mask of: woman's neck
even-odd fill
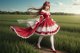
[[[42,9],[45,10],[43,11],[49,12],[49,10]]]

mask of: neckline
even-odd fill
[[[48,13],[50,12],[48,11],[42,10],[43,12]]]

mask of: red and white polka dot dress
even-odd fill
[[[29,27],[25,28],[22,28],[18,26],[11,26],[11,30],[12,28],[14,32],[15,31],[18,36],[24,38],[29,38],[32,34],[36,33],[37,34],[47,36],[47,35],[51,36],[49,35],[54,35],[59,31],[60,27],[60,26],[56,24],[56,22],[52,19],[50,17],[50,12],[48,12],[44,10],[43,10],[38,14],[40,14],[40,18],[31,20],[28,20],[26,21],[28,25],[29,23]]]

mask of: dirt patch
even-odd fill
[[[37,49],[39,50],[39,53],[53,53],[51,49],[46,48]],[[66,53],[68,52],[57,50],[56,49],[57,53]]]

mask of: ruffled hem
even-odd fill
[[[13,32],[14,31],[19,37],[26,39],[33,35],[33,33],[28,36],[24,36],[19,34],[16,29],[12,26],[10,26],[10,30],[11,28]]]
[[[41,35],[47,36],[48,35],[54,35],[60,30],[60,26],[57,26],[59,27],[55,30],[50,32],[40,32],[36,31],[36,34]]]

